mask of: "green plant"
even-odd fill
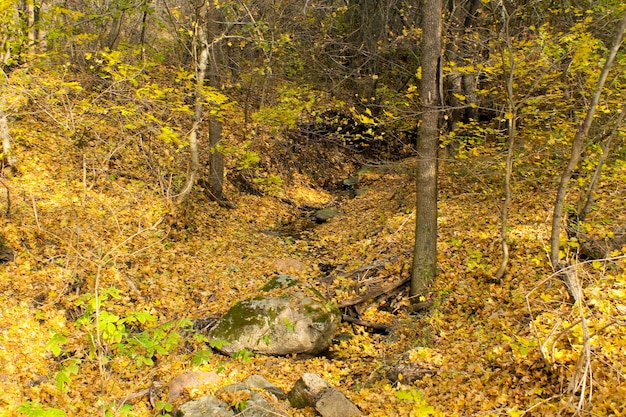
[[[290,322],[287,318],[284,318],[284,323],[286,326],[288,331],[293,333],[294,331],[295,333],[295,328],[294,324]]]
[[[50,349],[55,356],[59,356],[62,351],[62,345],[66,344],[67,339],[65,335],[61,333],[57,333],[55,332],[50,340],[47,344],[46,346]]]
[[[270,174],[265,177],[258,177],[253,180],[254,183],[258,184],[263,191],[269,195],[278,195],[282,192],[283,184],[283,180],[279,175],[275,174]]]
[[[228,344],[229,344],[229,342],[221,339],[214,339],[209,342],[209,346],[216,349],[219,349],[224,346]]]
[[[78,305],[84,305],[85,310],[83,314],[77,321],[77,325],[89,334],[91,342],[91,355],[95,355],[97,347],[95,341],[99,338],[107,347],[105,351],[127,356],[135,360],[138,367],[145,365],[153,366],[153,357],[157,354],[166,354],[172,352],[179,344],[182,337],[178,330],[191,327],[193,323],[187,319],[183,319],[162,324],[158,324],[155,316],[145,311],[131,311],[125,317],[121,317],[107,310],[107,301],[111,298],[116,299],[120,297],[118,289],[112,288],[103,289],[97,299],[91,294],[84,295]],[[137,329],[146,329],[141,331]]]
[[[212,354],[211,350],[200,350],[193,355],[191,359],[191,363],[195,366],[199,366],[208,361]]]
[[[236,412],[241,413],[246,409],[248,405],[248,401],[242,400],[237,400],[239,401],[234,401],[231,405],[231,406]]]
[[[17,407],[17,411],[21,414],[25,415],[29,417],[65,417],[66,415],[65,411],[55,408],[45,408],[40,404],[36,402],[31,401],[27,401]]]
[[[129,404],[125,404],[121,406],[119,406],[114,403],[109,405],[105,411],[105,417],[125,417],[130,415],[129,413],[131,412],[133,407]]]
[[[173,406],[171,403],[163,401],[158,401],[156,404],[156,409],[159,413],[159,414],[163,416],[169,417],[171,416],[170,412],[173,410]]]
[[[254,355],[254,353],[249,350],[244,348],[239,350],[232,355],[233,359],[239,359],[246,363],[250,362]]]
[[[79,365],[82,361],[78,359],[70,359],[65,362],[67,363],[61,365],[59,370],[55,376],[57,389],[62,392],[65,392],[70,384],[72,375],[78,374],[79,369]]]

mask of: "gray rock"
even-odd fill
[[[324,222],[334,217],[346,215],[344,213],[340,211],[335,207],[327,207],[316,211],[314,215],[317,221],[322,222]]]
[[[368,190],[368,188],[366,187],[362,188],[359,188],[355,190],[355,197],[359,197],[365,194]]]
[[[357,176],[352,176],[354,177],[347,178],[342,181],[342,184],[347,187],[353,187],[357,185],[359,181],[359,177]]]
[[[329,384],[318,375],[314,374],[304,374],[296,383],[288,395],[289,402],[295,408],[314,407],[322,417],[351,417],[363,415],[360,410],[337,389]]]
[[[318,374],[306,373],[297,381],[291,391],[287,395],[290,404],[295,408],[299,408],[314,407],[321,394],[325,389],[330,388],[330,385],[322,378]]]
[[[315,404],[315,408],[322,417],[350,417],[361,416],[363,415],[359,409],[349,400],[345,396],[345,395],[335,388],[328,388],[322,392],[320,397]]]
[[[327,299],[313,287],[305,285],[288,275],[279,275],[261,288],[267,295],[238,302],[221,318],[209,334],[209,338],[220,352],[231,355],[244,349],[256,353],[270,355],[286,355],[296,353],[318,354],[328,347],[341,320],[341,314],[336,304]]]
[[[204,396],[192,401],[182,404],[178,409],[176,415],[179,417],[233,417],[235,414],[226,402],[212,396]]]
[[[217,396],[224,392],[232,393],[233,394],[242,392],[248,395],[248,399],[240,404],[240,408],[236,410],[238,412],[237,416],[258,417],[274,417],[280,415],[271,404],[271,403],[264,398],[259,392],[251,391],[245,384],[239,383],[221,387],[216,393]]]
[[[248,400],[244,408],[240,411],[239,415],[249,417],[272,417],[281,416],[271,404],[260,394],[256,392],[252,391],[250,400]]]
[[[269,393],[273,395],[278,399],[285,399],[286,395],[283,390],[282,390],[271,383],[261,375],[252,375],[244,381],[244,385],[250,389],[257,390],[261,390]]]

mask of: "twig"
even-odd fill
[[[37,229],[41,230],[41,226],[39,221],[37,209],[36,204],[36,200],[35,196],[31,194],[32,203],[33,207],[34,215],[36,221],[37,227]]]
[[[385,332],[385,333],[389,333],[390,327],[386,325],[362,320],[346,315],[342,315],[342,319],[347,322],[355,324],[373,329]]]
[[[366,293],[358,297],[348,300],[343,301],[339,304],[339,308],[343,308],[359,304],[387,293],[405,284],[410,281],[411,277],[410,276],[394,282],[393,282],[383,286],[376,286],[372,289]]]

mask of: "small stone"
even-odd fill
[[[251,389],[262,390],[269,393],[273,395],[279,399],[285,399],[286,395],[283,390],[282,390],[271,383],[261,375],[252,375],[245,380],[244,383],[247,387]]]
[[[343,180],[343,185],[347,187],[353,187],[358,184],[359,180],[359,178],[358,176],[354,176]]]
[[[297,381],[291,391],[287,395],[289,401],[294,408],[299,408],[314,407],[322,391],[330,387],[330,385],[323,379],[318,374],[306,373]]]
[[[361,416],[363,415],[359,409],[349,400],[345,396],[345,395],[335,388],[328,388],[321,393],[321,395],[315,405],[315,408],[322,417],[350,417]]]
[[[315,212],[315,218],[320,222],[324,222],[332,218],[345,215],[344,213],[340,211],[335,207],[326,207]]]
[[[226,402],[212,396],[203,396],[196,400],[185,403],[180,406],[177,411],[177,415],[181,417],[232,417],[236,414],[231,410]]]

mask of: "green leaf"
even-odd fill
[[[44,408],[40,403],[29,401],[24,402],[24,403],[17,407],[17,411],[20,413],[30,417],[65,417],[66,413],[62,410],[55,408]]]
[[[216,349],[219,349],[224,346],[229,344],[230,342],[220,339],[214,339],[209,342],[209,346]]]
[[[170,412],[173,410],[173,406],[171,403],[162,401],[158,401],[156,404],[156,409],[162,411]]]
[[[77,359],[71,359],[66,366],[61,366],[61,368],[56,374],[55,378],[56,382],[56,386],[59,391],[64,392],[71,382],[71,376],[77,374],[79,369],[78,365],[81,361]]]
[[[284,323],[286,326],[288,331],[291,332],[295,332],[295,326],[291,323],[290,322],[287,318],[284,319]]]
[[[196,352],[193,356],[191,360],[192,365],[197,366],[199,366],[209,361],[210,357],[212,356],[212,352],[209,350],[203,350]]]
[[[61,352],[62,351],[61,346],[62,345],[66,343],[67,339],[63,334],[59,333],[55,333],[51,339],[46,345],[52,352],[55,356],[58,356]]]

